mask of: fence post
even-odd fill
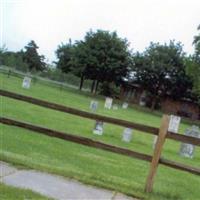
[[[156,173],[158,166],[160,157],[162,150],[163,145],[165,140],[168,129],[169,123],[169,116],[167,115],[163,115],[159,132],[157,140],[155,147],[154,152],[151,163],[150,169],[146,182],[145,188],[145,192],[151,192],[153,188],[153,185],[154,177]]]

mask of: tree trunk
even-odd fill
[[[82,90],[84,79],[84,75],[81,75],[80,86],[79,85],[79,90]]]
[[[96,94],[98,89],[99,81],[97,80],[94,93]]]
[[[8,73],[7,77],[9,78],[11,74],[11,70],[9,70]]]
[[[151,111],[154,111],[157,101],[157,97],[153,97],[151,107]]]
[[[91,87],[91,93],[93,93],[95,86],[96,80],[93,80]]]

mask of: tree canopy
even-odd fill
[[[65,44],[61,43],[63,44],[59,45],[57,50],[56,51],[56,55],[58,59],[57,63],[56,61],[57,67],[57,68],[61,69],[64,73],[67,73],[73,70],[74,70],[75,66],[75,45],[72,44],[71,40],[69,40],[69,43]]]
[[[8,51],[8,50],[5,45],[1,48],[0,49],[0,65],[3,65],[15,68],[19,70],[26,71],[27,71],[28,67],[27,62],[26,64],[23,60],[23,56],[22,52],[18,52]]]
[[[187,71],[188,75],[192,78],[193,82],[193,92],[198,95],[198,100],[200,103],[200,32],[199,33],[199,34],[194,37],[194,39],[193,44],[195,48],[195,52],[193,56],[190,56],[187,60]],[[197,30],[200,31],[200,27],[200,25],[199,25]]]
[[[162,45],[158,43],[150,43],[150,45],[143,54],[136,53],[134,61],[135,61],[134,68],[136,72],[136,80],[144,89],[148,91],[153,98],[152,104],[152,108],[154,108],[157,100],[168,95],[174,98],[179,99],[185,96],[187,92],[192,86],[192,84],[189,78],[186,74],[185,69],[184,58],[184,54],[182,49],[182,45],[179,43],[175,43],[174,41],[169,41],[171,43]]]
[[[32,70],[41,71],[45,69],[45,64],[44,59],[46,58],[42,55],[39,55],[37,51],[38,47],[39,48],[33,40],[31,40],[27,45],[26,47],[25,45],[25,51],[21,53],[23,53],[23,57],[24,61],[28,64],[30,70]]]
[[[193,43],[195,47],[195,54],[199,56],[200,56],[200,32],[198,35],[194,36],[194,40]],[[200,24],[197,29],[199,32],[200,30]]]
[[[118,37],[116,32],[109,33],[108,31],[100,31],[100,30],[95,33],[91,31],[86,34],[85,41],[84,43],[86,48],[86,52],[85,52],[89,57],[91,59],[87,63],[88,68],[93,68],[97,73],[96,72],[97,77],[95,77],[101,81],[115,81],[119,80],[121,75],[126,75],[127,69],[128,66],[129,68],[129,62],[130,54],[128,50],[128,43],[126,39],[122,39]]]
[[[177,99],[188,98],[195,101],[199,98],[200,102],[200,32],[194,38],[193,43],[195,51],[193,55],[187,56],[183,51],[181,42],[170,41],[168,44],[152,43],[141,53],[137,52],[133,53],[129,48],[129,44],[127,39],[119,37],[116,32],[112,32],[101,30],[94,31],[90,30],[86,34],[83,40],[76,41],[72,43],[71,39],[65,44],[61,43],[55,52],[57,57],[56,64],[59,74],[61,80],[63,73],[72,73],[76,76],[80,77],[80,89],[82,88],[84,80],[88,79],[92,80],[91,89],[92,92],[96,92],[100,84],[103,94],[111,94],[115,87],[118,87],[123,81],[123,84],[128,84],[125,77],[129,77],[132,82],[137,83],[146,91],[152,102],[152,108],[154,108],[156,103],[167,96]],[[24,50],[17,52],[8,51],[4,45],[0,50],[0,64],[17,68],[20,66],[23,71],[31,70],[41,71],[45,69],[46,65],[44,61],[44,56],[38,54],[38,45],[32,40],[25,46]],[[197,30],[200,31],[200,24]]]
[[[77,41],[76,43],[72,45],[71,40],[69,43],[60,45],[56,51],[57,59],[58,57],[57,67],[61,69],[65,73],[71,72],[81,77],[80,89],[82,86],[84,79],[88,79],[93,80],[92,91],[97,89],[99,83],[105,82],[119,84],[122,77],[126,75],[131,63],[131,54],[128,48],[129,46],[127,40],[119,37],[116,32],[112,32],[100,30],[93,32],[92,30],[86,33],[84,40]]]

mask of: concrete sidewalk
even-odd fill
[[[25,188],[37,192],[41,194],[55,199],[66,200],[77,200],[81,199],[88,200],[137,200],[135,199],[116,192],[98,188],[93,186],[85,185],[77,181],[46,173],[40,172],[33,170],[20,170],[4,162],[0,162],[0,181],[4,184],[21,188]]]

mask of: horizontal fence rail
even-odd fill
[[[14,99],[30,103],[47,108],[67,113],[86,118],[91,119],[98,120],[117,125],[131,128],[147,133],[154,135],[158,135],[159,129],[154,127],[143,125],[137,123],[131,122],[124,120],[119,119],[100,115],[91,113],[89,112],[83,111],[73,108],[65,106],[50,102],[31,97],[26,96],[0,89],[0,95],[3,96]],[[171,132],[167,132],[166,138],[172,139],[178,141],[200,146],[200,138],[197,138]]]
[[[22,95],[7,91],[3,90],[0,90],[0,95],[3,96],[11,98],[30,103],[44,107],[67,113],[75,115],[86,118],[103,121],[105,122],[123,126],[127,127],[134,128],[137,130],[147,132],[156,135],[158,132],[158,128],[147,126],[142,125],[127,121],[119,119],[103,116],[96,114],[91,113],[89,112],[83,111],[69,107],[46,101]]]
[[[47,128],[42,127],[19,121],[16,121],[16,120],[3,117],[0,117],[0,123],[7,125],[14,126],[34,131],[34,133],[40,133],[48,136],[57,138],[68,141],[88,146],[93,147],[100,149],[105,150],[119,154],[125,155],[131,157],[146,161],[151,162],[152,158],[152,156],[127,149],[107,144],[87,138],[80,136],[70,134],[59,131],[54,130]],[[187,165],[172,161],[163,158],[159,158],[159,163],[165,166],[167,166],[171,168],[177,169],[197,175],[200,175],[200,169],[195,167],[192,167]]]

